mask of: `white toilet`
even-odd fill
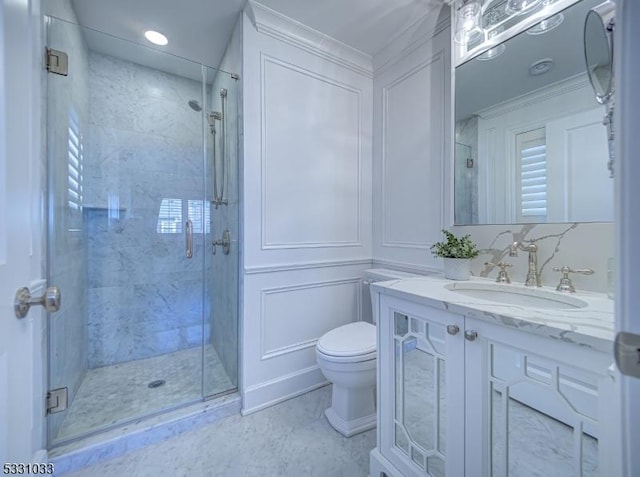
[[[376,427],[375,393],[376,375],[376,352],[375,304],[370,296],[373,313],[368,312],[369,306],[363,306],[363,319],[371,322],[360,321],[341,326],[326,333],[317,341],[316,352],[317,362],[324,375],[333,385],[331,408],[325,409],[325,414],[332,427],[345,436],[349,437]],[[368,283],[414,277],[413,274],[385,269],[370,269],[363,272],[363,284],[368,292]]]

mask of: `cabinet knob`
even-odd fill
[[[448,334],[452,335],[456,335],[459,331],[459,326],[457,325],[449,325],[448,324],[447,329]]]
[[[474,341],[478,336],[478,335],[477,331],[473,330],[466,330],[464,334],[465,335],[465,339],[469,341]]]

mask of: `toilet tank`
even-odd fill
[[[375,316],[376,306],[373,302],[374,296],[370,292],[369,284],[374,282],[394,280],[422,276],[418,274],[393,270],[382,268],[364,270],[363,275],[362,300],[363,306],[362,319],[373,324],[377,323],[377,316]]]

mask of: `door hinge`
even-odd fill
[[[622,374],[635,377],[640,379],[640,335],[626,332],[621,332],[616,335],[614,346],[614,351],[616,363],[619,369]]]
[[[48,48],[45,48],[45,62],[46,68],[48,72],[66,76],[68,75],[68,56],[65,52]]]
[[[48,391],[46,399],[46,414],[52,414],[61,412],[67,409],[68,401],[68,389],[65,387]]]

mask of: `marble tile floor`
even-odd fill
[[[249,477],[253,476],[270,477],[304,476],[333,477],[364,477],[368,475],[369,453],[375,446],[376,438],[375,429],[347,439],[336,432],[328,423],[323,412],[330,405],[331,387],[327,386],[245,417],[236,415],[154,445],[64,475],[68,477],[120,477],[125,475],[133,477],[159,476],[186,477]]]
[[[56,437],[57,442],[125,421],[147,415],[181,404],[201,398],[203,385],[202,378],[202,349],[198,347],[155,357],[89,370],[86,375],[71,405]],[[205,396],[217,394],[234,388],[212,344],[206,344],[204,352],[204,390]],[[160,379],[165,380],[165,384],[156,388],[149,388],[148,383]]]
[[[122,476],[141,477],[165,475],[187,477],[295,477],[299,476],[346,477],[365,477],[368,473],[369,453],[376,445],[376,431],[372,430],[347,439],[331,428],[324,415],[324,410],[330,405],[331,387],[327,386],[245,417],[235,415],[148,447],[65,474],[55,474],[67,477],[118,477]],[[573,474],[571,454],[571,428],[513,400],[509,407],[513,425],[510,429],[509,450],[509,477],[563,477]],[[584,475],[598,475],[597,460],[597,441],[585,435]],[[494,458],[500,459],[504,438],[497,436]],[[434,475],[444,475],[444,470],[436,466]],[[506,475],[497,468],[493,468],[497,475]]]

